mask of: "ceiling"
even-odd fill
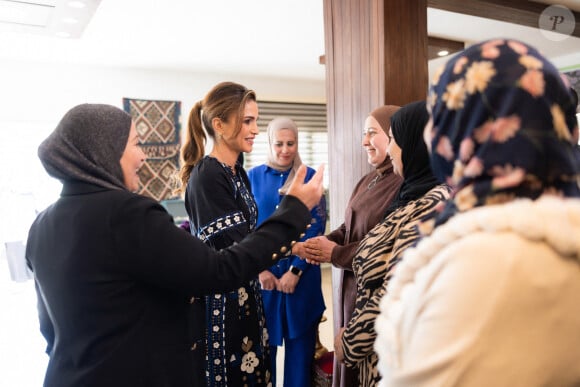
[[[69,0],[0,0],[0,60],[50,62],[188,71],[203,73],[225,73],[274,77],[325,80],[324,66],[319,63],[319,57],[324,54],[323,0],[162,0],[80,0],[87,5],[82,9],[68,7]],[[568,37],[560,42],[548,39],[535,28],[428,8],[428,32],[431,36],[471,43],[498,36],[516,38],[536,46],[560,68],[580,65],[580,38]],[[26,26],[24,21],[7,20],[2,16],[3,6],[16,4],[28,6],[35,2],[45,13],[35,14],[34,26]],[[580,11],[580,0],[540,1],[546,4],[561,4],[575,11]],[[430,61],[430,71],[447,59],[440,58]],[[80,20],[75,24],[59,22],[72,15]],[[57,37],[63,28],[68,28],[69,38]]]

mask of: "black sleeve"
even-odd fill
[[[207,246],[197,239],[184,232],[173,224],[169,215],[162,206],[147,198],[134,196],[120,204],[112,229],[116,247],[123,258],[122,267],[139,279],[157,286],[181,292],[185,295],[223,292],[233,290],[257,275],[261,271],[269,267],[289,250],[292,241],[298,241],[310,222],[310,211],[297,198],[290,196],[285,197],[274,214],[255,231],[233,246],[217,251]]]
[[[42,296],[40,290],[39,286],[35,278],[34,284],[37,297],[37,310],[39,319],[40,331],[47,343],[45,351],[49,356],[52,351],[54,344],[55,335],[54,332],[54,327],[45,304]],[[27,266],[32,270],[32,266],[27,258]],[[28,258],[28,250],[26,255]]]
[[[46,307],[42,297],[40,293],[38,285],[35,280],[35,287],[37,295],[37,306],[41,333],[47,342],[47,346],[45,351],[49,356],[52,351],[54,344],[55,335],[54,331],[54,327],[50,318]]]

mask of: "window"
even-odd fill
[[[0,317],[0,339],[2,371],[0,375],[0,386],[38,386],[42,384],[49,356],[44,353],[46,342],[40,333],[36,307],[36,297],[33,280],[25,281],[26,276],[14,275],[23,271],[14,270],[12,258],[22,258],[23,252],[20,248],[10,255],[8,246],[25,243],[29,228],[37,213],[45,208],[59,197],[61,183],[47,175],[37,156],[37,148],[40,143],[55,126],[56,122],[32,121],[0,121],[0,144],[0,177],[0,254],[0,303],[3,307]]]

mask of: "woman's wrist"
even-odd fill
[[[291,253],[292,255],[296,255],[300,257],[301,255],[301,250],[302,242],[298,242],[294,244],[291,249]]]
[[[301,276],[303,272],[301,269],[295,266],[291,265],[289,269],[289,273],[290,272],[298,277],[302,277]]]

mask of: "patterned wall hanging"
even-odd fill
[[[569,71],[568,71],[563,74],[566,74],[572,86],[576,91],[580,96],[580,69]]]
[[[132,116],[140,139],[141,145],[148,159],[139,171],[140,181],[139,193],[153,198],[159,201],[176,197],[172,192],[173,188],[172,181],[179,168],[180,142],[180,113],[181,103],[177,101],[160,101],[139,99],[123,98],[123,109]]]

